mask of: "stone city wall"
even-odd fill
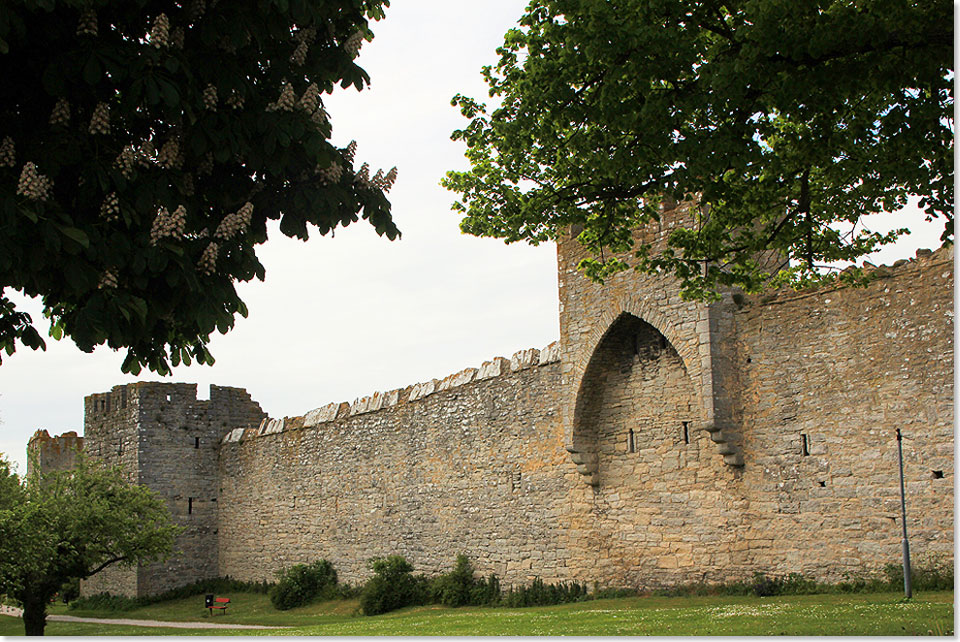
[[[28,446],[27,477],[31,476],[37,469],[44,471],[65,470],[73,468],[76,464],[77,453],[83,449],[83,437],[79,437],[75,431],[67,432],[57,436],[51,437],[47,430],[40,429],[36,431],[29,441]]]
[[[359,399],[352,404],[332,404],[298,417],[264,421],[258,430],[235,431],[225,438],[220,457],[220,574],[247,580],[273,579],[278,568],[325,558],[332,562],[343,580],[357,582],[368,576],[367,559],[395,553],[405,555],[420,572],[437,573],[451,568],[458,553],[466,553],[475,559],[478,570],[515,581],[538,575],[557,578],[565,561],[558,547],[568,475],[576,475],[562,448],[563,435],[559,419],[559,367],[555,343],[546,349],[521,351],[510,360],[499,358],[448,377]]]
[[[747,579],[756,571],[775,573],[801,572],[825,580],[877,572],[900,557],[895,427],[904,430],[908,500],[908,523],[915,559],[953,560],[953,405],[952,252],[949,248],[888,270],[866,289],[834,288],[726,300],[718,313],[729,332],[710,338],[733,372],[722,377],[730,422],[737,430],[744,464],[731,466],[703,421],[703,394],[684,357],[658,327],[626,310],[611,315],[579,375],[578,440],[597,456],[588,475],[570,447],[569,430],[562,417],[569,389],[561,384],[561,363],[537,358],[536,366],[509,368],[503,359],[438,380],[318,409],[300,417],[263,421],[258,429],[234,430],[225,437],[220,456],[220,574],[247,580],[270,579],[280,567],[326,557],[350,583],[368,577],[367,558],[395,553],[405,555],[421,573],[449,570],[458,552],[470,555],[480,573],[496,572],[507,585],[534,579],[597,582],[602,585],[652,587],[692,581]],[[568,298],[566,316],[589,315]]]

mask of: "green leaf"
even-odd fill
[[[61,227],[60,230],[63,234],[84,248],[88,248],[90,243],[89,238],[85,232],[77,228],[71,227]]]
[[[92,86],[98,83],[102,74],[102,69],[100,63],[95,54],[91,54],[84,66],[83,71],[83,77],[86,83]]]

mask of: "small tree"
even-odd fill
[[[181,529],[171,523],[169,512],[161,499],[145,488],[128,483],[119,468],[107,468],[81,457],[73,470],[36,474],[23,481],[12,473],[8,462],[0,458],[0,591],[22,603],[25,635],[44,635],[47,605],[64,584],[73,579],[86,579],[111,565],[132,566],[166,559],[173,550],[175,538]]]

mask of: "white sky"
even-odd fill
[[[373,170],[398,166],[399,178],[389,196],[403,239],[394,243],[380,238],[365,221],[337,231],[335,238],[317,236],[306,243],[286,238],[273,226],[270,241],[257,251],[268,273],[266,281],[239,285],[239,293],[251,312],[228,335],[215,335],[209,348],[217,360],[215,366],[182,366],[162,381],[199,383],[200,398],[207,398],[209,384],[245,387],[270,416],[298,415],[316,407],[443,376],[528,347],[541,348],[559,337],[555,246],[534,247],[460,235],[457,215],[449,209],[455,197],[437,184],[448,169],[466,169],[462,144],[449,141],[449,133],[467,123],[449,103],[455,93],[486,99],[480,68],[496,61],[495,50],[527,4],[522,0],[419,0],[415,2],[394,1],[385,20],[374,24],[375,40],[364,45],[359,61],[372,78],[372,87],[362,92],[343,90],[325,101],[333,121],[335,145],[358,140],[357,162],[368,161]],[[0,450],[25,473],[27,439],[40,427],[54,434],[83,429],[83,397],[125,382],[162,379],[148,371],[135,378],[120,373],[123,353],[100,348],[90,355],[80,352],[68,338],[58,343],[48,338],[46,353],[20,348],[0,366]],[[879,263],[913,255],[917,247],[937,247],[941,226],[921,225],[917,216],[914,235],[872,262]],[[41,304],[8,292],[37,321],[42,321]],[[885,220],[870,226],[884,229]]]

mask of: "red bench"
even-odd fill
[[[230,602],[230,598],[220,597],[213,598],[213,596],[207,595],[205,605],[210,611],[211,616],[214,609],[220,610],[225,614],[227,607]]]

